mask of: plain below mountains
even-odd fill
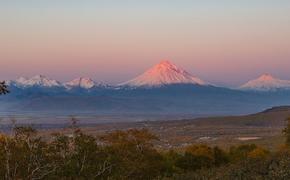
[[[258,145],[272,149],[279,148],[284,142],[282,131],[285,127],[287,123],[286,119],[290,117],[290,106],[283,106],[279,107],[274,107],[261,112],[242,116],[225,116],[177,120],[167,121],[169,120],[152,121],[111,123],[86,125],[83,129],[86,132],[94,135],[98,135],[115,130],[122,130],[134,128],[147,128],[159,137],[160,139],[159,145],[166,148],[177,147],[182,147],[192,143],[198,143],[207,144],[211,146],[215,146],[217,145],[221,147],[228,148],[233,145],[236,145],[254,143]],[[58,127],[49,131],[44,131],[43,134],[48,134],[52,132],[59,132]],[[72,133],[68,128],[64,133]]]

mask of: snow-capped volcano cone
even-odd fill
[[[191,74],[180,68],[168,61],[161,61],[161,62],[150,69],[148,70],[144,73],[136,78],[121,84],[119,85],[124,86],[157,86],[173,84],[192,84],[203,85],[207,85],[209,84],[200,79],[191,75]]]
[[[264,91],[271,91],[281,89],[290,89],[290,81],[278,79],[269,74],[266,74],[262,75],[258,78],[250,81],[240,87],[240,89],[247,90]]]

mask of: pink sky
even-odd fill
[[[79,76],[89,76],[96,80],[114,83],[125,81],[132,78],[163,59],[168,59],[195,75],[205,80],[223,85],[236,86],[263,73],[269,73],[284,79],[290,79],[290,3],[283,1],[279,4],[274,1],[246,1],[242,3],[230,3],[224,0],[220,4],[185,1],[165,3],[164,1],[141,3],[135,3],[131,2],[120,4],[86,1],[79,5],[76,0],[72,5],[64,1],[56,6],[49,3],[41,3],[34,1],[28,1],[31,3],[3,3],[0,9],[0,21],[1,25],[0,36],[0,57],[2,69],[0,73],[1,79],[13,79],[19,76],[31,76],[37,74],[43,74],[62,81],[70,80]]]

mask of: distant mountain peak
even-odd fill
[[[270,74],[266,74],[268,73],[261,75],[258,79],[258,80],[265,81],[272,81],[277,79]]]
[[[67,88],[78,87],[84,88],[87,89],[93,88],[96,84],[91,78],[85,77],[80,77],[78,78],[77,78],[69,82],[65,83],[65,85]]]
[[[155,65],[155,66],[169,68],[177,68],[177,66],[168,60],[163,60],[161,61],[160,62],[160,63]]]
[[[20,77],[16,79],[16,83],[17,82],[21,83],[27,81],[27,78],[23,77]]]
[[[191,75],[191,74],[182,69],[178,67],[174,64],[167,60],[163,60],[158,64],[154,66],[148,70],[144,73],[134,79],[131,80],[121,84],[119,85],[136,86],[157,86],[173,84],[191,84],[204,85],[208,85],[207,83],[200,79]]]
[[[35,86],[50,87],[54,87],[62,85],[57,81],[46,77],[47,76],[41,75],[36,75],[30,78],[20,77],[19,78],[15,80],[15,84],[19,87],[26,87]]]
[[[46,76],[39,74],[40,75],[36,75],[31,78],[40,79],[46,79]]]
[[[286,80],[283,80],[276,78],[273,76],[269,74],[264,74],[262,75],[256,79],[250,81],[240,87],[240,89],[246,90],[265,91],[272,91],[284,89],[290,89],[290,81]]]
[[[160,63],[156,65],[173,65],[173,63],[172,63],[168,60],[162,60],[159,62]]]
[[[171,70],[177,72],[184,72],[186,71],[182,69],[177,67],[176,65],[167,60],[165,60],[161,61],[158,65],[157,63],[153,68],[150,69],[155,71],[151,71],[153,72],[156,71],[154,72],[159,72],[163,70]]]

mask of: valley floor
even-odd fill
[[[92,118],[90,121],[83,119],[79,119],[81,129],[87,134],[96,135],[100,135],[117,130],[136,129],[146,128],[159,137],[160,141],[156,142],[156,145],[161,148],[175,148],[184,147],[190,144],[207,144],[211,146],[217,146],[225,148],[228,148],[233,145],[244,144],[249,144],[253,143],[269,149],[277,149],[284,141],[282,131],[286,124],[286,120],[290,115],[290,106],[285,106],[283,107],[277,107],[269,109],[260,113],[242,116],[235,116],[213,117],[192,119],[176,120],[170,120],[146,121],[132,122],[116,121],[114,122],[110,121],[106,123],[97,123],[83,124],[80,122],[94,122]],[[67,134],[71,134],[71,131],[69,123],[63,124],[53,124],[40,125],[40,134],[45,137],[49,138],[51,133],[59,132],[63,132]],[[61,121],[57,119],[49,119],[44,122],[63,122],[63,118]],[[35,118],[29,122],[38,122]],[[98,121],[102,117],[98,117]]]
[[[225,122],[224,123],[220,122],[210,122],[210,119],[205,119],[201,120],[190,120],[168,121],[135,122],[125,123],[113,123],[93,125],[89,127],[81,127],[82,131],[92,135],[101,135],[115,130],[138,129],[147,128],[161,139],[157,144],[160,148],[175,148],[184,147],[190,144],[206,144],[212,146],[217,146],[225,148],[228,148],[233,145],[253,143],[268,149],[275,149],[285,142],[282,136],[282,130],[285,126],[262,126],[242,124],[232,124]],[[62,131],[67,134],[72,133],[69,128],[42,130],[41,134],[48,137],[49,134]]]

